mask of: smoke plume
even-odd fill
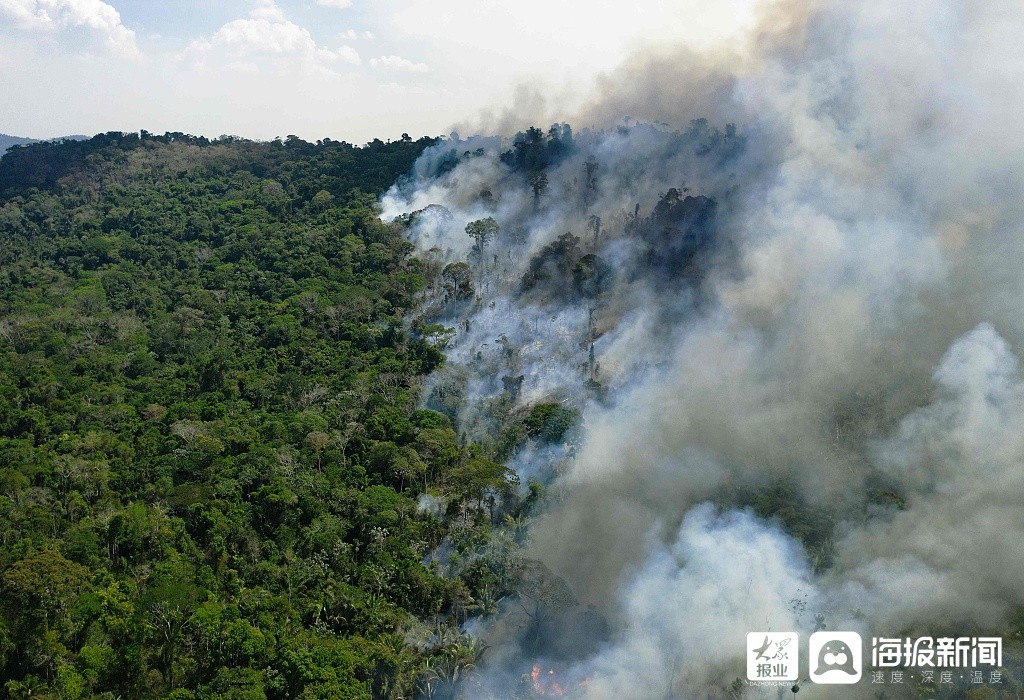
[[[553,624],[542,650],[572,679],[587,678],[573,693],[586,698],[757,697],[757,690],[734,685],[744,674],[742,635],[753,630],[855,629],[866,635],[1003,633],[1024,598],[1024,390],[1017,357],[1023,348],[1024,136],[1015,122],[1024,106],[1023,6],[1015,0],[776,3],[743,49],[710,56],[664,50],[638,55],[602,82],[572,131],[561,124],[531,135],[446,140],[424,155],[412,180],[396,186],[383,200],[385,220],[404,214],[408,234],[438,276],[422,300],[423,318],[454,328],[447,367],[426,387],[425,403],[455,415],[460,430],[479,440],[492,439],[506,417],[546,401],[577,409],[582,418],[560,441],[530,442],[509,457],[521,477],[551,484],[544,508],[531,525],[528,555],[542,561],[603,624],[601,634]],[[486,693],[498,698],[532,661],[509,623],[481,632],[495,647]],[[489,217],[499,225],[497,234],[477,246],[465,225]],[[464,261],[464,295],[449,280]]]

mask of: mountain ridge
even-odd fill
[[[76,134],[52,138],[53,139],[36,139],[28,137],[21,137],[3,133],[0,133],[0,157],[11,148],[15,146],[20,146],[43,142],[57,142],[67,140],[87,140],[89,136],[81,134]]]

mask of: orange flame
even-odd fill
[[[542,678],[542,670],[540,666],[536,664],[531,669],[531,676],[534,692],[540,696],[549,697],[560,697],[565,695],[565,691],[555,677],[555,673],[553,669],[548,669],[546,674],[548,678]]]

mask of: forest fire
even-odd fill
[[[541,665],[534,664],[531,670],[531,675],[534,692],[541,696],[548,697],[561,697],[565,695],[565,691],[555,678],[555,674],[552,669],[548,669],[546,673],[542,672]]]
[[[549,668],[545,672],[539,664],[533,664],[531,671],[532,686],[534,694],[541,697],[578,697],[581,692],[586,689],[591,679],[584,677],[574,684],[578,692],[573,692],[574,685],[570,682],[560,681],[554,670]]]

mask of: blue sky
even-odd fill
[[[587,94],[595,78],[646,44],[687,42],[697,48],[711,48],[751,25],[754,0],[635,0],[631,3],[534,0],[230,0],[215,3],[183,0],[0,0],[0,125],[0,132],[36,137],[115,130],[185,131],[213,136],[227,133],[262,139],[295,134],[311,140],[325,136],[360,143],[375,137],[447,133],[454,123],[480,123],[483,115],[501,110],[524,83],[553,98],[549,107],[567,112]]]

